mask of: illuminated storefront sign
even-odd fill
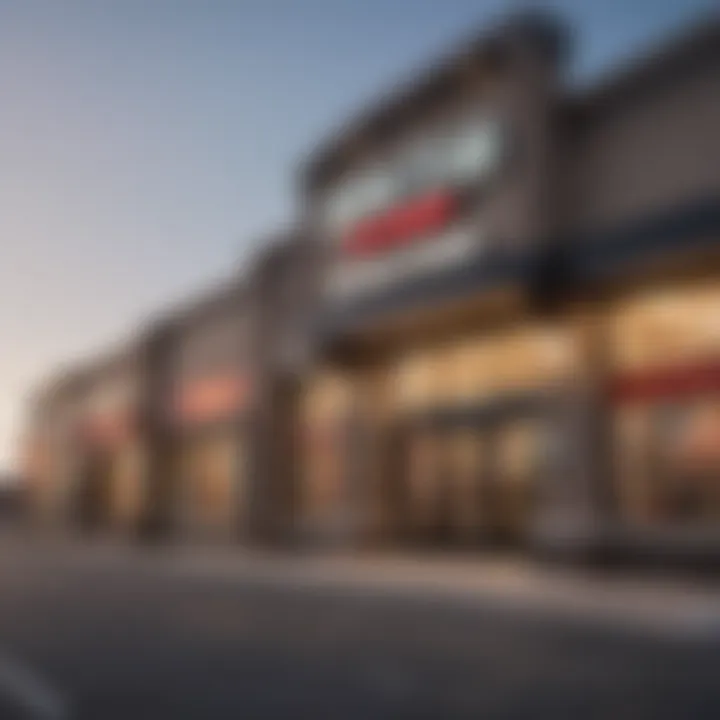
[[[393,208],[389,211],[361,222],[350,231],[343,242],[343,254],[359,257],[390,251],[411,242],[416,242],[418,237],[427,236],[443,228],[453,219],[457,212],[458,200],[456,196],[450,193],[441,191],[433,191],[411,202]]]
[[[402,151],[396,167],[383,170],[375,169],[345,182],[328,201],[325,229],[333,245],[339,245],[340,252],[326,284],[326,293],[335,298],[373,292],[395,283],[460,265],[481,248],[485,239],[476,217],[472,216],[470,187],[489,180],[499,168],[506,153],[505,127],[497,119],[475,118],[448,131],[425,137],[422,142]]]
[[[437,188],[460,187],[487,181],[499,168],[507,155],[507,133],[505,124],[497,118],[478,116],[459,120],[455,125],[440,128],[417,141],[408,143],[396,156],[383,163],[371,166],[349,176],[331,193],[325,204],[324,225],[331,235],[341,234],[361,220],[382,212],[408,198],[416,198]]]
[[[177,421],[194,423],[220,419],[226,419],[232,416],[245,405],[248,399],[248,387],[241,377],[229,375],[214,376],[189,382],[178,391],[173,408],[173,415]]]
[[[482,238],[479,230],[475,227],[462,225],[442,233],[425,242],[397,250],[391,254],[361,260],[342,262],[337,265],[331,273],[327,284],[327,293],[334,297],[345,297],[378,290],[403,280],[407,280],[459,265],[482,248]]]
[[[650,401],[661,398],[678,397],[715,392],[720,392],[720,361],[696,363],[629,373],[617,378],[612,385],[612,394],[616,400],[624,402],[637,402]]]

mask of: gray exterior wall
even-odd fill
[[[317,299],[319,260],[316,246],[300,231],[293,231],[267,243],[261,250],[252,270],[252,322],[256,391],[252,422],[251,473],[252,503],[250,512],[251,538],[256,543],[277,545],[290,541],[293,537],[295,486],[298,463],[297,429],[299,394],[302,378],[313,363],[313,320]]]
[[[565,168],[562,187],[566,231],[570,234],[614,225],[701,197],[720,193],[720,53],[720,22],[670,49],[671,54],[661,53],[582,96],[567,130]]]

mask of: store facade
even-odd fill
[[[169,378],[163,414],[168,427],[170,457],[164,472],[169,473],[171,488],[164,501],[170,504],[170,525],[179,536],[201,540],[229,539],[243,532],[247,510],[248,424],[253,391],[248,353],[250,336],[249,317],[246,306],[247,292],[242,282],[233,279],[173,318],[174,332],[165,370]]]
[[[715,21],[686,33],[622,75],[591,89],[575,107],[570,134],[574,160],[568,164],[566,224],[568,231],[567,267],[574,286],[568,306],[583,296],[587,327],[594,335],[591,357],[593,381],[602,402],[596,413],[604,419],[598,464],[605,455],[605,537],[609,546],[662,559],[673,557],[719,557],[720,539],[716,496],[720,481],[713,455],[717,438],[714,434],[715,379],[720,247],[720,139],[715,129],[720,121],[720,98],[716,90],[720,69],[720,25]]]
[[[44,462],[50,450],[35,451],[36,476],[59,473],[79,481],[48,480],[47,507],[65,505],[77,488],[100,526],[130,527],[137,519],[195,540],[240,537],[261,542],[472,548],[688,551],[720,555],[720,162],[720,25],[712,21],[587,88],[570,87],[568,32],[546,16],[527,16],[494,28],[328,139],[310,158],[302,174],[297,230],[265,242],[245,273],[149,327],[135,350],[80,372],[63,399],[37,415],[61,437],[67,462]]]
[[[555,196],[556,135],[554,126],[565,40],[555,27],[522,25],[501,28],[373,113],[317,155],[307,172],[308,205],[317,240],[326,251],[320,326],[329,359],[308,384],[305,402],[307,463],[301,519],[309,535],[438,545],[525,544],[532,533],[547,476],[563,471],[557,445],[569,416],[564,398],[571,388],[578,349],[573,324],[548,317],[533,298],[532,285],[549,235],[556,228]]]
[[[307,167],[304,190],[308,221],[325,256],[318,327],[325,358],[304,385],[304,474],[297,521],[310,537],[339,542],[408,541],[412,544],[587,548],[634,542],[635,527],[683,525],[706,539],[717,531],[716,423],[713,397],[718,277],[712,259],[716,253],[720,191],[717,93],[711,90],[720,70],[717,25],[692,33],[649,60],[582,93],[566,89],[566,37],[559,26],[535,18],[499,28],[360,119],[319,149]]]
[[[73,512],[81,529],[131,536],[137,531],[143,513],[146,472],[146,445],[140,420],[141,379],[138,349],[134,344],[94,362],[88,367],[83,379],[77,428],[80,458],[73,482],[72,495]]]
[[[82,374],[75,372],[53,378],[46,386],[39,390],[31,401],[22,444],[22,477],[27,481],[30,520],[34,527],[66,531],[73,516],[73,487],[81,466],[82,448],[79,426],[81,403]]]

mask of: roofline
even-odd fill
[[[123,363],[130,359],[139,345],[134,339],[109,349],[79,360],[66,362],[39,382],[29,393],[30,402],[38,407],[49,401],[68,392],[72,394],[74,390],[112,370],[113,367],[121,367]]]
[[[675,32],[656,41],[646,50],[631,58],[622,60],[623,65],[615,65],[587,87],[570,91],[566,97],[570,109],[582,113],[626,97],[649,80],[662,78],[666,72],[685,62],[694,63],[700,60],[704,53],[716,52],[720,44],[720,11],[710,9],[679,33]],[[439,79],[458,68],[468,57],[479,57],[506,33],[518,25],[518,20],[511,17],[504,24],[477,34],[445,59],[431,65],[430,70],[421,75],[419,80],[402,83],[383,94],[380,101],[345,124],[312,152],[301,170],[300,183],[304,190],[317,186],[326,167],[333,163],[355,138],[360,136],[376,122],[397,112],[402,105],[429,90]],[[553,16],[545,15],[545,32]],[[521,15],[519,23],[521,30],[523,22]],[[556,21],[557,28],[563,27]]]
[[[291,246],[302,235],[295,226],[269,235],[253,245],[248,255],[230,274],[216,280],[212,286],[205,285],[189,298],[172,304],[165,310],[160,312],[146,323],[149,334],[153,334],[156,329],[162,326],[182,327],[198,321],[231,300],[239,300],[252,293],[254,276],[259,266],[277,254],[286,246]]]
[[[693,64],[700,61],[706,53],[718,52],[720,45],[720,11],[711,11],[705,13],[697,20],[680,31],[665,35],[635,56],[621,61],[622,65],[615,64],[592,83],[586,87],[575,90],[568,100],[578,109],[593,109],[608,103],[623,99],[649,80],[662,78],[670,70],[674,69],[685,63]]]
[[[268,269],[287,258],[293,251],[297,252],[302,246],[303,240],[307,237],[300,226],[295,226],[271,236],[263,243],[258,246],[252,259],[251,276],[254,279],[268,271]]]
[[[325,171],[356,138],[365,134],[372,126],[380,124],[393,117],[408,103],[419,100],[446,82],[469,61],[491,56],[509,40],[518,35],[524,35],[536,42],[539,48],[557,61],[561,60],[567,52],[569,33],[557,14],[536,10],[527,10],[507,17],[502,21],[475,33],[445,56],[435,60],[422,72],[397,83],[382,93],[378,101],[372,104],[368,110],[353,116],[308,154],[301,166],[299,179],[300,187],[306,190],[317,185]]]
[[[230,276],[218,281],[211,287],[205,287],[200,290],[189,299],[176,305],[165,314],[160,323],[167,322],[174,323],[182,327],[187,327],[201,322],[206,318],[225,309],[235,301],[243,297],[247,292],[247,279],[237,272]]]

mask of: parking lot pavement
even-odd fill
[[[534,574],[500,562],[470,583],[465,561],[430,564],[403,558],[349,558],[285,559],[206,550],[144,553],[119,547],[0,547],[0,649],[52,689],[76,718],[331,718],[524,718],[551,717],[618,718],[714,718],[720,716],[720,689],[717,682],[720,646],[709,634],[679,635],[634,631],[630,624],[599,622],[592,613],[532,612],[537,603],[502,602],[511,588],[521,598]]]
[[[258,582],[280,585],[291,584],[298,588],[322,588],[368,593],[441,600],[490,608],[494,606],[545,617],[560,615],[567,621],[587,622],[600,626],[623,628],[627,631],[692,640],[720,641],[720,585],[706,580],[701,583],[687,579],[602,572],[543,565],[516,557],[494,558],[376,554],[348,554],[289,556],[191,548],[176,548],[166,555],[161,565],[162,572],[219,582]]]

